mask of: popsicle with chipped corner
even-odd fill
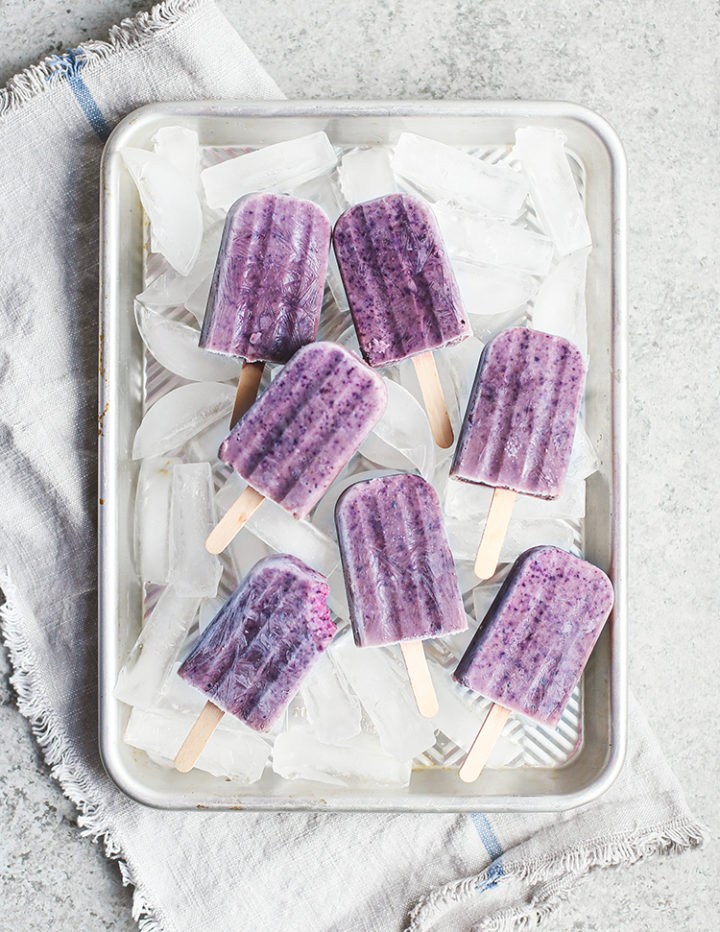
[[[492,700],[493,704],[459,772],[464,782],[473,782],[480,774],[512,710],[518,712],[541,724],[552,727],[557,725],[613,606],[614,596],[612,584],[604,572],[594,565],[558,548],[543,546],[526,551],[518,557],[454,673],[456,681]]]
[[[503,331],[486,344],[480,360],[450,472],[454,479],[495,487],[493,497],[475,562],[475,572],[480,579],[493,577],[517,493],[553,500],[561,494],[567,473],[585,381],[586,367],[579,349],[563,338],[517,326]]]
[[[443,523],[439,499],[431,485],[418,475],[398,474],[358,482],[346,489],[337,500],[335,516],[354,638],[358,648],[375,647],[399,643],[420,714],[430,719],[437,714],[438,704],[423,649],[422,640],[465,630],[467,623],[453,560]]]
[[[334,247],[363,356],[372,368],[387,366],[408,358],[413,360],[436,443],[443,448],[451,446],[454,438],[432,351],[462,341],[473,333],[463,309],[457,284],[433,213],[423,201],[405,194],[391,194],[351,207],[337,220],[333,235]]]
[[[200,637],[178,672],[183,679],[206,695],[207,702],[175,758],[176,769],[184,773],[192,768],[224,714],[230,713],[258,732],[270,730],[336,632],[327,604],[328,586],[325,578],[296,558],[286,555],[273,555],[260,561],[231,596]]]
[[[387,393],[383,380],[354,355],[338,344],[318,341],[300,349],[222,443],[218,454],[221,461],[230,466],[249,484],[207,538],[206,547],[210,553],[220,553],[266,498],[273,500],[296,518],[306,517],[321,498],[382,415],[387,402]]]
[[[269,192],[243,196],[231,206],[226,219],[199,341],[200,347],[219,354],[238,357],[244,360],[230,424],[231,429],[255,401],[266,362],[286,363],[300,347],[315,340],[321,311],[330,243],[331,227],[329,219],[317,205],[309,201]]]

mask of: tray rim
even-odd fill
[[[261,101],[209,100],[147,104],[130,113],[116,126],[105,145],[101,161],[100,212],[99,417],[103,416],[112,395],[110,380],[106,379],[103,340],[113,339],[117,309],[117,283],[113,274],[117,257],[117,218],[111,193],[119,164],[118,151],[138,129],[162,119],[191,117],[246,118],[267,117],[391,117],[434,116],[529,119],[569,119],[584,125],[600,140],[608,152],[611,168],[612,241],[611,246],[613,397],[612,527],[610,572],[616,597],[610,636],[610,752],[603,768],[585,785],[574,792],[531,796],[470,796],[452,797],[419,793],[404,797],[343,796],[336,798],[292,796],[252,796],[239,803],[218,798],[199,798],[197,792],[167,797],[137,780],[127,769],[113,744],[107,725],[110,705],[116,701],[106,674],[113,656],[114,621],[117,607],[113,595],[117,581],[115,554],[117,534],[112,510],[101,507],[105,501],[115,501],[117,453],[113,429],[100,432],[98,471],[98,701],[100,758],[109,777],[129,798],[149,807],[172,810],[279,811],[502,812],[537,812],[564,811],[589,803],[604,793],[616,779],[624,762],[627,738],[627,244],[627,167],[623,147],[613,127],[600,115],[578,104],[561,101],[500,100],[404,100],[302,99]]]

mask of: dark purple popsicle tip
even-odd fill
[[[610,579],[598,567],[555,547],[545,546],[530,549],[519,556],[454,673],[458,682],[499,704],[549,726],[557,725],[613,606],[614,594]]]
[[[199,342],[200,346],[213,352],[254,361],[286,363],[299,348],[315,339],[321,310],[332,226],[325,213],[314,203],[284,195],[260,193],[243,196],[231,206],[226,219]]]
[[[482,353],[450,472],[452,477],[464,481],[509,489],[543,498],[554,499],[561,494],[567,474],[585,382],[586,367],[580,350],[566,339],[526,328],[518,327],[503,331],[488,342]]]
[[[386,366],[411,356],[459,342],[471,335],[471,327],[463,310],[456,280],[432,211],[423,201],[405,194],[393,194],[351,207],[336,222],[333,237],[334,247],[363,356],[372,367]]]
[[[275,555],[259,561],[231,596],[200,637],[179,670],[179,675],[222,709],[234,715],[255,730],[266,731],[270,729],[297,691],[303,680],[336,633],[327,605],[329,587],[324,577],[293,556]]]

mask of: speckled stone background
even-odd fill
[[[698,817],[710,825],[712,837],[705,850],[593,875],[545,926],[557,932],[717,930],[720,871],[717,713],[720,636],[718,493],[720,370],[719,304],[720,182],[720,8],[715,0],[486,0],[284,0],[218,0],[220,6],[289,97],[412,97],[568,99],[595,109],[615,126],[628,152],[630,191],[630,475],[631,479],[630,678]],[[2,656],[0,666],[0,922],[1,932],[131,930],[130,892],[122,888],[118,868],[75,828],[73,808],[50,778],[7,682],[7,659]],[[92,0],[2,0],[1,12],[0,83],[41,56],[102,36],[113,22],[147,7],[147,3]]]

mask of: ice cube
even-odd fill
[[[463,307],[468,314],[474,317],[498,317],[520,308],[537,293],[540,284],[539,280],[530,274],[509,269],[495,268],[456,258],[452,265],[460,291]]]
[[[163,367],[187,379],[197,381],[224,381],[238,378],[243,365],[242,360],[213,353],[199,347],[198,343],[200,332],[196,328],[164,316],[155,310],[135,301],[135,313],[137,325],[146,347]]]
[[[136,185],[143,206],[149,218],[156,244],[170,265],[181,275],[187,275],[191,270],[200,250],[203,232],[203,221],[199,198],[191,183],[170,163],[155,153],[136,148],[126,147],[120,151],[125,164]]]
[[[171,586],[163,591],[132,649],[119,674],[114,693],[115,698],[130,705],[146,709],[154,706],[161,698],[165,682],[171,672],[177,655],[195,619],[199,604],[199,598],[180,596]]]
[[[258,562],[268,556],[272,555],[275,551],[254,535],[248,528],[244,527],[232,540],[227,549],[235,571],[238,582],[244,579]]]
[[[224,420],[218,420],[217,422],[194,436],[186,445],[186,450],[189,458],[198,462],[208,462],[212,465],[219,464],[218,453],[220,445],[229,433],[229,423]]]
[[[574,180],[564,145],[566,138],[563,133],[555,129],[540,127],[528,127],[516,131],[516,141],[514,153],[519,159],[528,178],[532,201],[544,230],[553,238],[560,257],[576,250],[591,246],[592,239],[581,198]]]
[[[207,168],[201,172],[201,179],[209,207],[228,209],[240,196],[260,191],[288,192],[318,176],[331,171],[337,163],[337,156],[325,132],[319,132],[265,147],[236,157]]]
[[[218,557],[208,553],[205,547],[205,541],[216,522],[212,473],[208,462],[177,465],[173,471],[171,506],[169,582],[179,595],[189,596],[214,597],[222,574],[222,566]]]
[[[535,329],[564,337],[576,345],[587,358],[586,272],[589,250],[581,249],[561,259],[543,282],[534,300],[531,315],[531,324]]]
[[[143,581],[158,584],[166,584],[168,576],[170,503],[173,467],[181,462],[178,458],[152,457],[142,461],[137,484],[134,516],[135,538],[135,551],[137,572]]]
[[[188,275],[181,275],[170,268],[155,277],[135,299],[149,307],[166,309],[183,305],[202,323],[211,281],[216,262],[222,236],[224,224],[220,222],[215,224],[205,232],[197,259]],[[199,301],[204,288],[204,300]]]
[[[337,185],[331,176],[325,174],[304,183],[292,191],[293,196],[313,202],[325,212],[333,226],[341,214],[345,209],[346,205]]]
[[[528,192],[528,181],[522,174],[505,165],[494,165],[457,148],[429,138],[410,133],[402,133],[399,138],[392,161],[394,172],[409,181],[433,200],[453,200],[465,209],[508,220],[515,220],[521,214]]]
[[[479,519],[484,520],[490,507],[494,490],[487,486],[452,479],[447,486],[444,507],[447,517],[457,519]]]
[[[328,577],[328,583],[330,591],[328,597],[328,606],[333,614],[339,619],[347,623],[350,623],[350,614],[343,572],[341,567],[337,567]]]
[[[202,600],[198,613],[198,635],[201,635],[223,606],[224,602],[221,598],[211,597]]]
[[[575,530],[563,520],[549,517],[528,519],[526,516],[518,514],[519,509],[516,507],[506,533],[498,562],[513,561],[520,553],[532,547],[543,545],[555,546],[566,550],[571,548],[575,537]],[[446,518],[446,528],[454,560],[474,560],[482,535],[486,518],[457,519]],[[524,500],[530,496],[518,496],[518,504]]]
[[[235,730],[224,729],[221,723],[204,749],[195,765],[199,769],[216,776],[228,778],[247,785],[260,780],[270,753],[270,744],[249,729],[240,734]],[[191,715],[168,711],[145,711],[133,708],[123,738],[127,744],[158,756],[169,766],[193,725],[195,718]]]
[[[389,150],[381,145],[372,147],[352,150],[343,156],[338,169],[341,188],[345,199],[351,205],[375,199],[388,194],[396,193],[398,189],[391,167]]]
[[[352,694],[344,676],[334,663],[331,655],[326,652],[319,659],[300,687],[300,696],[305,706],[308,722],[316,739],[327,744],[343,743],[359,734],[361,730],[361,706],[356,696]]]
[[[388,648],[357,648],[348,632],[337,636],[331,647],[333,659],[345,675],[353,691],[359,698],[377,732],[384,750],[400,760],[408,760],[416,757],[435,743],[435,732],[433,724],[419,714],[409,680],[393,661]]]
[[[478,264],[508,268],[544,277],[550,267],[554,251],[553,241],[547,237],[507,223],[489,219],[456,209],[445,203],[432,204],[447,249],[453,256],[468,259]]]
[[[424,478],[430,480],[434,466],[434,446],[429,422],[424,409],[408,390],[392,380],[384,378],[388,394],[388,402],[384,413],[359,449],[362,455],[379,466],[402,470],[417,469]]]
[[[342,746],[333,746],[322,743],[310,732],[297,728],[278,735],[273,748],[273,770],[285,779],[304,779],[339,786],[408,786],[412,769],[410,761],[400,761],[386,753],[375,736],[361,733]]]
[[[154,152],[170,164],[196,188],[199,183],[199,158],[200,154],[198,133],[183,126],[164,126],[154,134],[152,139]]]
[[[495,584],[486,582],[482,582],[474,588],[472,593],[473,601],[473,614],[478,624],[482,623],[485,617],[500,589],[500,584]]]
[[[219,419],[228,419],[232,410],[236,390],[233,386],[212,382],[196,382],[176,389],[158,399],[146,413],[135,435],[132,456],[137,459],[160,455],[178,448]]]

